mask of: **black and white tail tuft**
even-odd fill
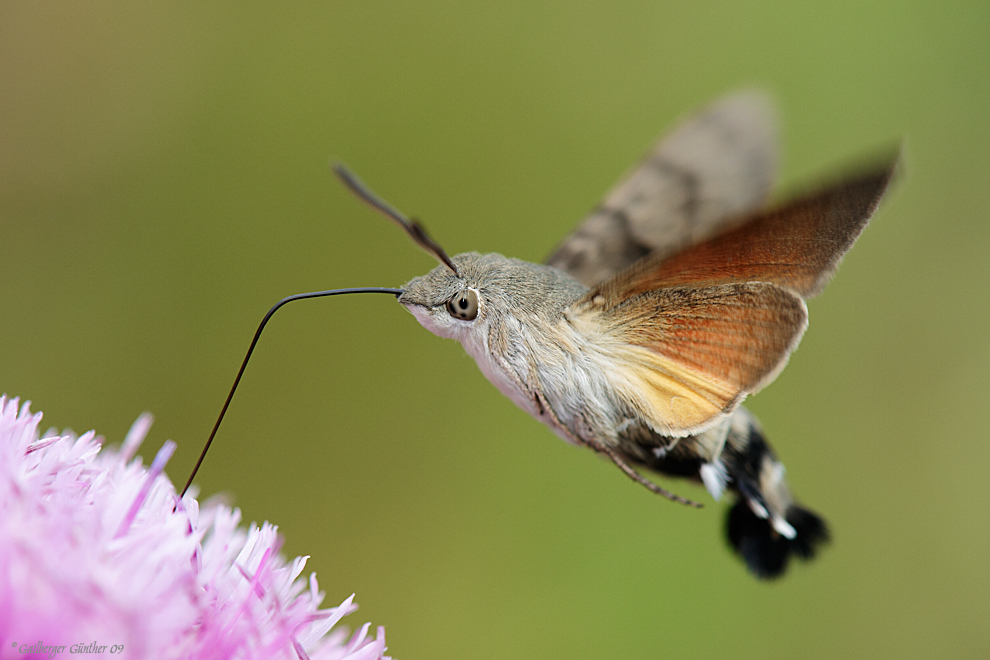
[[[784,467],[771,450],[755,418],[744,409],[738,409],[726,440],[722,458],[739,498],[728,513],[726,528],[729,543],[755,576],[765,579],[773,579],[783,574],[792,556],[805,560],[813,559],[822,545],[829,541],[829,532],[825,521],[816,513],[802,506],[793,499],[784,477]]]
[[[768,519],[759,517],[741,497],[728,512],[726,529],[729,542],[734,550],[745,562],[750,571],[759,578],[770,579],[778,577],[784,573],[792,555],[804,560],[814,559],[821,544],[829,541],[829,533],[825,521],[815,513],[798,505],[791,505],[786,512],[785,521],[795,530],[794,538],[788,538],[777,531]]]

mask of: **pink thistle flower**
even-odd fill
[[[280,542],[275,525],[240,527],[240,511],[215,502],[201,506],[191,494],[179,500],[174,487],[162,470],[176,447],[168,440],[147,469],[135,455],[152,422],[146,413],[135,422],[120,449],[105,447],[92,431],[82,435],[49,433],[41,439],[37,430],[42,414],[29,412],[29,404],[2,396],[0,400],[0,658],[49,657],[77,653],[97,653],[129,658],[388,660],[382,626],[372,639],[367,623],[350,636],[335,624],[356,609],[352,596],[335,608],[318,609],[324,597],[313,574],[306,580],[300,577],[308,557],[298,557],[287,563],[279,554]]]

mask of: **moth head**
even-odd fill
[[[404,292],[398,299],[417,319],[422,325],[435,334],[444,337],[461,338],[487,322],[491,308],[491,302],[488,297],[490,290],[482,269],[477,268],[484,257],[476,253],[465,253],[454,257],[452,261],[459,275],[455,275],[453,270],[445,265],[438,266],[428,274],[411,280],[402,287]]]
[[[435,334],[460,340],[479,337],[493,327],[526,325],[531,327],[551,324],[558,320],[567,306],[588,290],[564,272],[551,267],[505,257],[498,253],[480,254],[472,252],[454,256],[453,261],[459,276],[444,266],[439,266],[426,275],[412,280],[405,285],[397,301],[407,307],[426,328]]]

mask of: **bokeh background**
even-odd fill
[[[612,2],[403,2],[219,3],[6,2],[0,13],[0,391],[32,399],[51,426],[97,431],[118,443],[141,410],[157,415],[144,457],[170,437],[180,444],[167,472],[181,484],[210,429],[258,321],[271,304],[290,293],[348,286],[398,286],[435,265],[398,230],[354,201],[327,171],[332,156],[346,162],[394,205],[423,220],[450,253],[481,249],[538,261],[675,118],[729,90],[758,85],[776,95],[783,119],[781,189],[798,186],[904,138],[907,171],[824,295],[810,303],[812,325],[792,363],[771,388],[750,401],[786,464],[798,495],[830,518],[836,541],[821,559],[770,585],[753,580],[722,544],[723,507],[696,487],[674,483],[675,490],[710,503],[698,512],[653,497],[590,453],[567,446],[495,392],[456,343],[434,338],[388,297],[351,297],[290,305],[270,323],[198,481],[203,495],[226,492],[250,520],[272,519],[286,536],[286,554],[308,554],[331,605],[355,591],[362,610],[348,619],[386,625],[391,654],[404,660],[458,658],[985,657],[990,647],[990,448],[987,441],[990,128],[990,13],[985,3]]]

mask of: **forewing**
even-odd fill
[[[877,208],[895,170],[897,157],[886,159],[882,165],[774,209],[755,214],[737,227],[671,256],[653,254],[607,281],[588,294],[589,298],[598,295],[617,300],[662,287],[754,281],[773,283],[791,290],[806,298],[818,294],[830,278],[842,257],[851,247]]]
[[[644,159],[609,192],[599,207],[559,244],[546,262],[567,272],[587,286],[594,286],[651,252],[672,254],[718,232],[726,223],[764,205],[776,175],[776,119],[770,99],[761,93],[749,91],[727,96],[699,112],[657,143]]]
[[[568,311],[568,318],[579,331],[597,333],[597,344],[609,347],[615,391],[657,431],[665,435],[680,436],[702,432],[722,414],[731,412],[748,393],[755,392],[779,373],[807,325],[807,313],[803,300],[792,292],[770,283],[727,283],[705,287],[680,286],[648,291],[617,303],[601,296],[583,301]]]

